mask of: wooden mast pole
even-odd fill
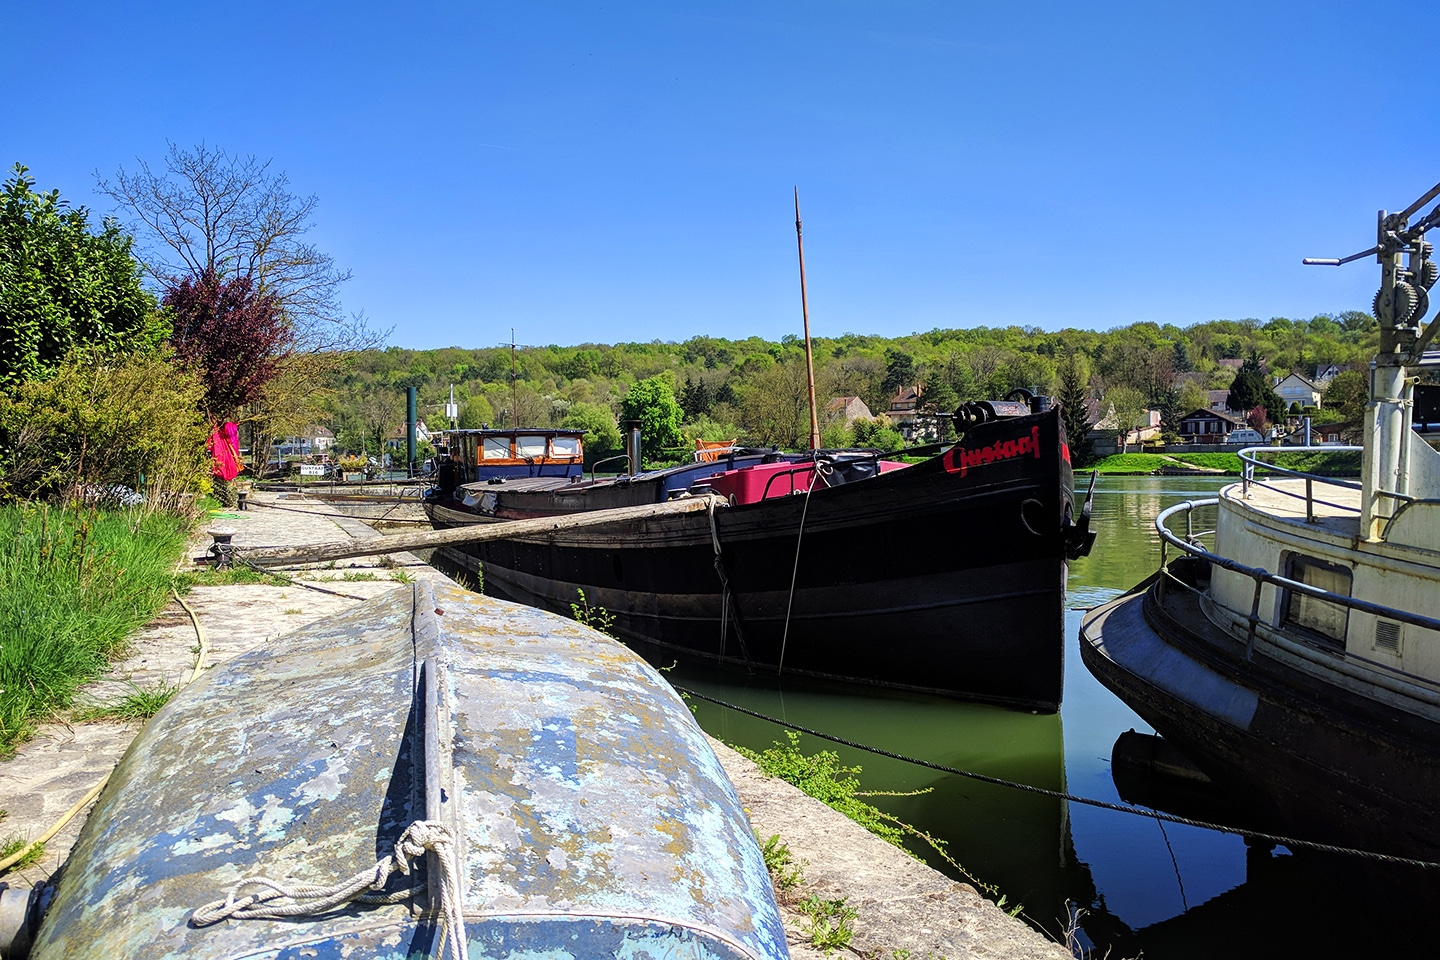
[[[809,449],[818,450],[821,445],[816,403],[813,358],[808,320],[808,304],[803,253],[803,242],[801,220],[798,196],[798,185],[794,192],[797,238],[802,306],[810,420]]]

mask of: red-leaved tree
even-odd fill
[[[242,407],[261,398],[266,385],[275,377],[294,342],[294,332],[275,296],[256,292],[249,275],[221,281],[212,269],[171,283],[161,303],[172,313],[173,328],[172,341],[178,360],[198,373],[205,387],[205,411],[212,421],[234,420]]]

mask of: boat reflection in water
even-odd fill
[[[1258,840],[1244,844],[1244,881],[1172,916],[1133,930],[1104,911],[1103,900],[1093,923],[1115,955],[1177,958],[1430,954],[1435,934],[1430,918],[1436,903],[1437,879],[1421,869],[1306,849],[1293,850]],[[1116,742],[1112,763],[1115,787],[1122,801],[1187,818],[1244,827],[1261,821],[1261,810],[1236,803],[1163,739],[1127,730]]]

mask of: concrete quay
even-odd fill
[[[850,945],[838,952],[878,960],[1070,958],[1070,952],[1004,912],[969,887],[925,866],[789,784],[762,775],[750,760],[711,740],[761,839],[778,834],[804,869],[802,884],[779,897],[792,956],[800,960],[818,960],[825,955],[809,944],[798,902],[810,895],[841,900],[858,912]],[[410,554],[361,558],[281,571],[294,585],[231,584],[193,587],[185,599],[208,638],[205,663],[213,665],[323,619],[415,578],[444,579],[444,575]],[[0,763],[0,807],[9,813],[0,825],[0,836],[38,837],[110,772],[144,724],[142,722],[48,723],[8,761]],[[288,546],[381,536],[371,526],[300,494],[257,492],[250,497],[251,509],[212,520],[190,545],[189,558],[203,556],[211,543],[208,530],[228,526],[236,546]],[[136,691],[183,684],[195,667],[196,629],[184,607],[173,601],[134,638],[131,654],[81,694],[82,703],[110,703]],[[0,878],[0,882],[19,889],[44,882],[63,865],[85,819],[82,812],[47,843],[40,862]]]

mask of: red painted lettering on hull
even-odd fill
[[[989,445],[973,449],[966,449],[956,445],[946,454],[942,461],[946,471],[966,476],[970,468],[1005,460],[1010,460],[1029,454],[1037,459],[1041,459],[1040,428],[1033,425],[1029,436],[1011,440],[999,441]]]

